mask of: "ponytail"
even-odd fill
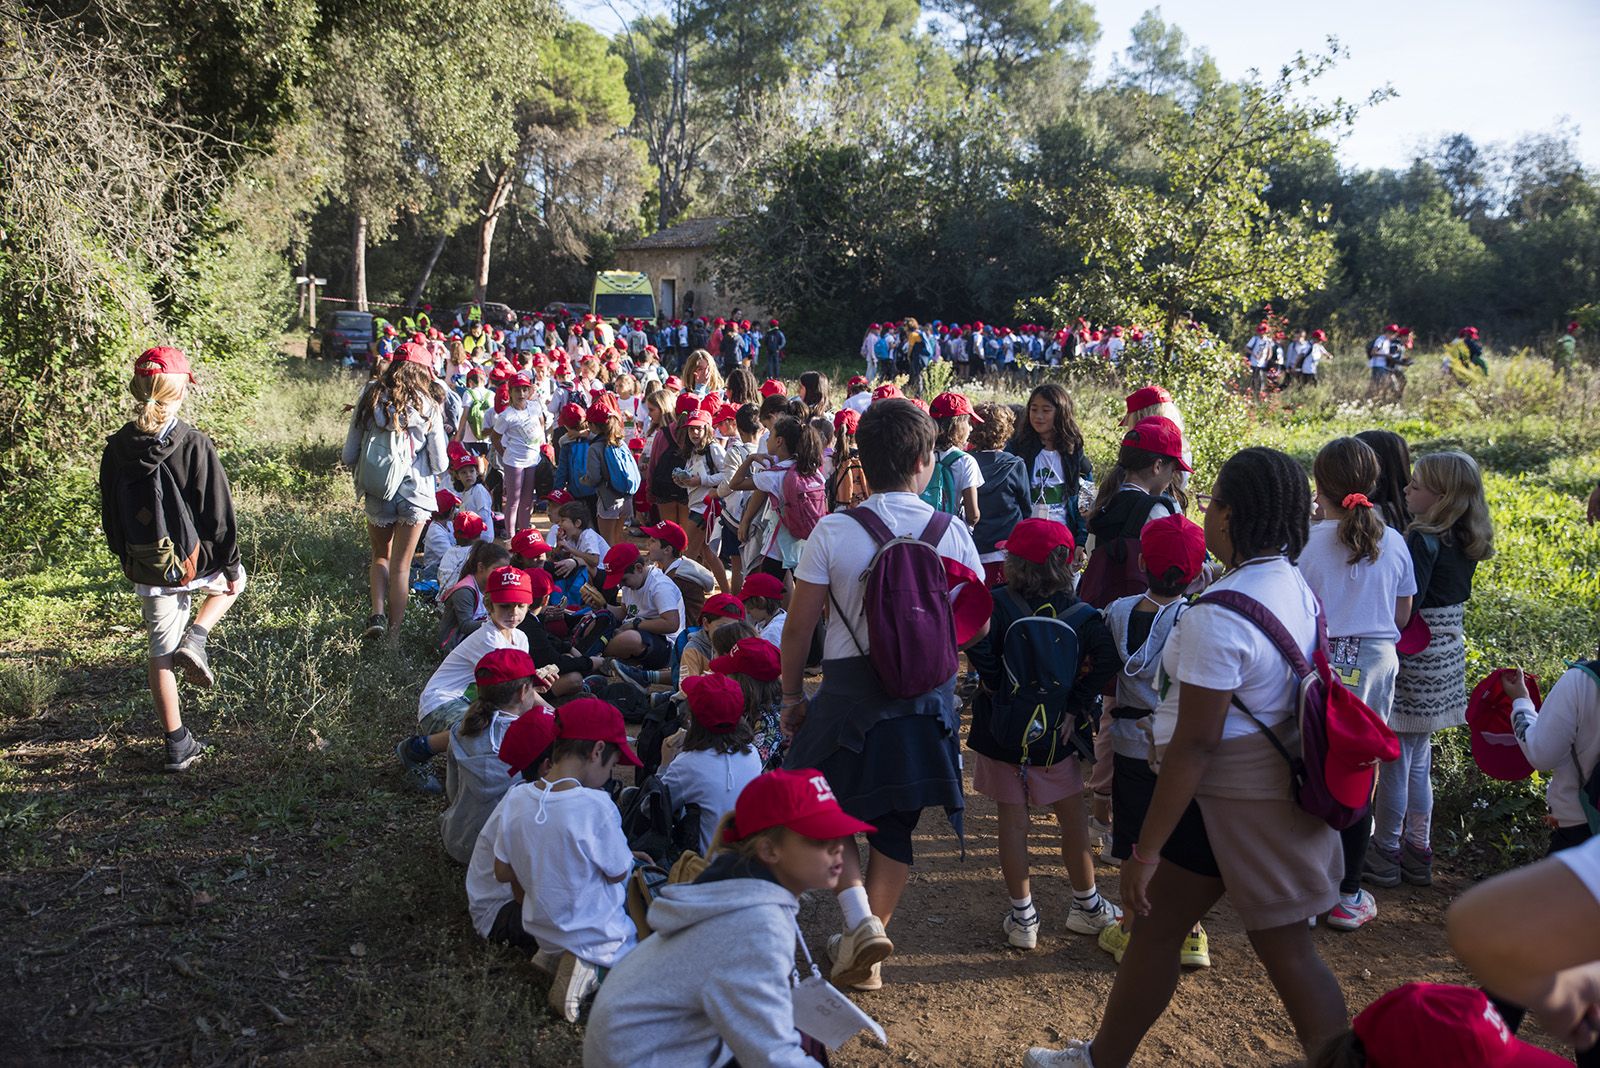
[[[146,434],[157,434],[178,412],[187,393],[188,378],[186,374],[159,373],[134,376],[129,385],[130,393],[139,404],[134,420],[137,429]]]
[[[1377,454],[1369,445],[1357,438],[1343,437],[1328,443],[1318,454],[1314,462],[1314,474],[1319,494],[1326,499],[1337,503],[1343,512],[1338,521],[1337,538],[1350,552],[1348,563],[1353,565],[1365,560],[1374,563],[1379,559],[1385,524],[1369,497],[1376,493],[1380,471]]]
[[[458,727],[458,734],[462,737],[472,737],[484,732],[492,720],[494,712],[515,701],[519,696],[523,688],[532,682],[532,678],[520,678],[486,686],[479,684],[476,698],[470,705]]]

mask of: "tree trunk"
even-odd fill
[[[447,241],[447,233],[441,232],[438,237],[429,256],[419,279],[407,303],[412,309],[420,305],[423,293],[445,245]]]
[[[480,214],[479,241],[475,287],[472,302],[481,305],[486,299],[493,240],[499,217],[509,197],[512,187],[512,179],[516,172],[520,153],[505,165],[496,177],[490,193]]]
[[[352,234],[352,290],[351,299],[356,310],[368,311],[366,265],[365,258],[368,224],[368,218],[358,211],[354,218]]]

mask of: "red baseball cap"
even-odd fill
[[[1183,471],[1193,471],[1192,467],[1183,457],[1182,433],[1174,422],[1166,417],[1154,416],[1142,420],[1125,434],[1122,444],[1175,460]]]
[[[1392,323],[1387,325],[1384,332],[1389,333],[1398,333],[1401,329],[1398,324]]]
[[[491,604],[532,604],[534,600],[531,581],[527,572],[511,566],[494,569],[490,574],[486,594]]]
[[[748,637],[737,642],[730,653],[714,658],[709,665],[710,670],[719,674],[744,674],[763,682],[777,681],[781,674],[780,650],[771,642],[759,637]]]
[[[643,766],[641,761],[629,744],[622,715],[614,705],[594,697],[583,697],[568,702],[560,707],[555,714],[559,739],[607,742],[617,745],[621,751],[620,762],[635,767]]]
[[[435,496],[435,514],[442,515],[450,512],[460,505],[461,499],[457,494],[448,489],[437,489]]]
[[[760,394],[764,397],[783,395],[786,393],[786,387],[784,383],[778,380],[769,379],[762,382],[759,388]]]
[[[510,540],[510,551],[520,557],[532,560],[551,552],[553,547],[543,540],[537,531],[531,528],[527,528],[516,533]]]
[[[853,388],[859,386],[865,386],[870,385],[869,380],[863,375],[854,375],[847,383],[848,387]]]
[[[1041,518],[1027,518],[1018,523],[1007,539],[996,543],[996,549],[1011,553],[1036,564],[1044,563],[1052,551],[1058,547],[1065,546],[1070,552],[1075,549],[1075,541],[1071,530],[1061,523]]]
[[[570,491],[563,489],[555,489],[548,495],[547,500],[549,504],[560,505],[573,502],[574,498]]]
[[[1266,335],[1270,329],[1269,324],[1265,322],[1261,322],[1256,328],[1256,334]],[[1390,327],[1391,330],[1396,329],[1395,327]]]
[[[698,411],[700,403],[699,397],[692,393],[681,393],[675,401],[675,414],[684,415]]]
[[[969,416],[973,424],[982,424],[983,420],[976,416],[969,399],[963,393],[947,391],[935,397],[930,407],[930,415],[934,418],[952,418],[963,415]]]
[[[701,408],[696,408],[683,417],[682,427],[700,426],[713,427],[713,421],[711,413]]]
[[[606,576],[603,584],[605,589],[612,589],[621,584],[625,573],[642,558],[638,545],[628,542],[624,542],[611,547],[603,559]]]
[[[592,425],[602,425],[615,413],[611,408],[601,401],[597,401],[590,406],[585,414],[585,419]]]
[[[1325,331],[1319,328],[1312,331],[1311,336],[1313,339],[1319,342],[1326,341],[1327,337]],[[1476,331],[1473,329],[1473,335],[1476,336]]]
[[[631,452],[636,453],[642,453],[645,446],[644,438],[634,437],[628,440],[627,445]]]
[[[570,429],[578,427],[584,422],[585,414],[584,409],[575,403],[569,402],[560,407],[558,414],[558,421],[561,426]]]
[[[662,387],[673,392],[681,391],[683,386],[682,379],[676,375],[669,375],[665,380]]]
[[[525,371],[518,371],[509,378],[508,385],[512,388],[531,388],[532,384],[532,377]]]
[[[891,383],[887,383],[877,387],[873,392],[872,397],[873,401],[902,398],[903,394],[898,385]]]
[[[509,766],[508,775],[515,776],[532,767],[544,758],[557,738],[557,724],[555,716],[545,708],[533,708],[517,718],[506,729],[498,753],[500,759]]]
[[[1153,575],[1164,578],[1172,568],[1177,567],[1185,579],[1192,581],[1199,574],[1207,553],[1203,528],[1181,514],[1172,514],[1146,523],[1140,531],[1140,551],[1144,558],[1146,570]]]
[[[1535,770],[1524,754],[1513,732],[1511,721],[1512,700],[1503,689],[1502,680],[1517,670],[1502,668],[1491,672],[1474,687],[1469,697],[1466,713],[1466,720],[1470,731],[1472,756],[1481,771],[1493,778],[1504,781],[1517,781],[1527,778]],[[1524,672],[1523,677],[1536,710],[1543,705],[1537,678]]]
[[[530,679],[535,676],[536,666],[530,655],[525,651],[515,648],[493,649],[478,660],[474,673],[475,682],[481,687],[495,685],[520,679]]]
[[[400,345],[395,354],[394,359],[403,362],[417,363],[431,368],[434,362],[433,356],[424,345],[415,341],[409,341]]]
[[[136,377],[148,377],[160,374],[174,374],[187,376],[190,382],[194,382],[195,378],[186,355],[181,349],[170,346],[158,346],[147,349],[136,358],[134,372]]]
[[[757,572],[747,576],[737,594],[741,601],[751,597],[761,597],[777,600],[781,599],[784,593],[784,584],[780,578],[765,572]]]
[[[860,416],[854,409],[842,408],[835,413],[834,424],[836,432],[841,430],[845,433],[853,435],[858,430]]]
[[[448,454],[452,471],[470,467],[476,469],[478,465],[478,456],[457,442],[451,442],[448,447]]]
[[[701,610],[703,616],[708,615],[737,620],[745,620],[746,612],[742,601],[730,594],[718,593],[706,599]]]
[[[1137,390],[1126,397],[1126,412],[1130,413],[1161,404],[1172,402],[1172,397],[1166,389],[1157,385],[1151,385]]]
[[[707,674],[682,678],[680,685],[694,720],[712,734],[730,734],[744,716],[745,706],[743,691],[736,681],[721,674]]]
[[[471,511],[458,511],[453,518],[453,529],[456,537],[464,539],[472,539],[480,537],[487,529],[486,524],[482,517]]]
[[[967,645],[975,639],[982,628],[990,619],[993,611],[993,598],[981,577],[963,564],[950,558],[943,558],[954,625],[955,636],[958,647]]]
[[[714,415],[718,411],[722,405],[721,399],[718,393],[714,392],[708,392],[700,401],[699,406],[700,410],[710,413]]]
[[[850,816],[841,810],[831,787],[822,773],[813,769],[771,771],[757,777],[742,790],[735,804],[734,815],[724,832],[724,841],[735,842],[778,826],[813,839],[837,839],[875,831],[874,827]]]
[[[664,521],[653,526],[641,526],[640,531],[647,536],[658,540],[673,547],[679,553],[684,552],[687,546],[687,536],[683,527],[675,522],[671,521]]]
[[[724,402],[719,405],[714,415],[714,423],[719,424],[724,422],[736,420],[738,414],[739,408],[733,404]]]
[[[1363,1046],[1368,1068],[1558,1068],[1572,1063],[1557,1055],[1539,1049],[1514,1037],[1485,992],[1468,987],[1410,982],[1381,996],[1353,1019],[1352,1030]]]

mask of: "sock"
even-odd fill
[[[165,740],[167,744],[174,745],[182,742],[188,739],[190,733],[186,725],[180,725],[180,727],[173,731],[165,732]]]
[[[1096,887],[1092,884],[1086,891],[1073,890],[1073,907],[1093,912],[1101,906],[1102,899]]]
[[[427,736],[417,735],[409,739],[407,745],[409,753],[414,760],[421,761],[431,760],[433,754],[429,745]]]
[[[1360,898],[1360,890],[1352,894],[1341,894],[1340,900],[1343,905],[1353,908],[1358,905]]]
[[[1029,917],[1036,915],[1032,902],[1031,893],[1021,898],[1010,898],[1013,918],[1019,921],[1025,920]]]
[[[846,889],[838,893],[837,899],[843,912],[844,927],[846,932],[853,930],[871,916],[870,908],[864,887],[857,886]]]
[[[210,630],[197,624],[191,624],[187,632],[187,636],[201,645],[205,645]]]

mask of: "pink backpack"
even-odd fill
[[[781,487],[779,522],[795,539],[803,541],[809,537],[822,517],[827,514],[827,491],[825,481],[816,473],[802,477],[792,465],[784,474]]]

